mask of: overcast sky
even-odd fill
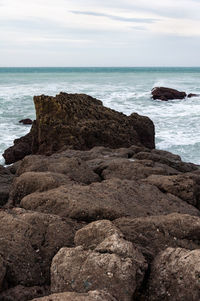
[[[200,66],[200,0],[80,0],[0,0],[0,66],[109,66]]]

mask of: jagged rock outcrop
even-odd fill
[[[7,165],[21,159],[25,156],[31,153],[44,154],[51,154],[64,148],[69,148],[87,150],[95,146],[104,146],[113,148],[126,147],[133,145],[145,146],[151,149],[155,147],[155,142],[154,123],[147,117],[141,116],[135,113],[128,116],[103,106],[101,101],[84,94],[73,94],[61,93],[55,97],[52,97],[43,95],[34,97],[34,101],[36,110],[36,121],[33,122],[32,128],[30,133],[24,137],[15,140],[14,145],[5,151],[3,155]]]
[[[186,93],[185,92],[181,92],[177,90],[171,88],[163,87],[154,87],[151,92],[153,100],[154,99],[159,99],[165,101],[166,101],[174,99],[184,99],[186,97]]]

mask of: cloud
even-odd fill
[[[159,20],[157,19],[149,18],[145,18],[139,17],[141,18],[124,17],[110,14],[105,13],[101,13],[89,11],[80,11],[72,10],[71,13],[81,15],[95,16],[100,17],[104,17],[108,18],[112,20],[115,20],[123,22],[140,23],[153,23]]]

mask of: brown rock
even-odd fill
[[[113,222],[121,231],[124,235],[126,239],[132,242],[143,254],[149,262],[161,251],[165,250],[168,247],[180,247],[190,249],[196,249],[200,248],[200,217],[191,216],[186,214],[182,215],[183,214],[172,213],[174,214],[147,217],[135,218],[120,218]]]
[[[29,118],[23,119],[18,122],[26,125],[30,125],[34,122],[30,119]]]
[[[140,285],[147,267],[143,256],[133,247],[131,243],[124,240],[114,235],[116,242],[115,244],[116,248],[110,248],[113,244],[113,237],[111,237],[110,245],[108,242],[109,238],[96,247],[95,251],[85,250],[81,246],[74,248],[62,248],[53,259],[51,269],[51,288],[52,292],[72,291],[81,292],[86,292],[95,289],[108,291],[113,296],[117,298],[117,300],[131,301],[136,288]],[[123,253],[118,250],[127,250],[131,252]],[[127,249],[127,244],[129,245]]]
[[[39,155],[31,155],[33,156],[28,156],[24,158],[20,165],[16,174],[20,175],[25,172],[46,172],[59,173],[67,175],[69,179],[74,181],[86,184],[91,184],[89,183],[100,181],[99,177],[86,162],[79,158],[75,157],[69,158],[61,155],[57,157],[51,156],[48,157]]]
[[[173,212],[188,213],[192,215],[200,215],[199,210],[175,196],[161,192],[156,186],[144,182],[115,179],[111,179],[98,183],[93,183],[87,186],[72,184],[59,187],[46,192],[30,194],[23,198],[20,204],[25,209],[47,213],[56,214],[63,217],[68,217],[79,220],[88,222],[101,219],[107,219],[112,220],[124,216],[128,216],[137,217],[153,215],[168,214]]]
[[[170,193],[178,197],[192,205],[197,206],[199,205],[200,201],[200,185],[197,185],[196,181],[193,179],[188,175],[184,175],[180,174],[182,175],[166,176],[162,176],[152,175],[150,176],[145,180],[149,183],[157,186],[161,191],[165,192]]]
[[[0,291],[2,290],[3,284],[4,279],[6,274],[6,268],[5,263],[1,255],[0,257]]]
[[[121,232],[111,221],[107,220],[100,220],[91,223],[77,231],[75,235],[74,240],[76,246],[82,245],[85,249],[94,249],[100,244],[107,238],[113,236],[113,235],[121,238],[124,236]]]
[[[15,139],[14,141],[14,145],[10,147],[4,151],[3,156],[5,159],[5,163],[7,164],[11,164],[17,161],[22,159],[27,155],[31,154],[32,136],[31,132],[30,134],[29,132],[28,134],[18,139]]]
[[[10,199],[14,204],[18,204],[21,200],[23,197],[36,191],[40,191],[39,192],[51,189],[62,185],[70,182],[70,178],[62,174],[50,172],[27,172],[25,173],[24,173],[20,176],[14,179],[13,185],[10,194]]]
[[[155,259],[152,265],[150,278],[149,285],[149,301],[158,301],[163,300],[170,301],[185,300],[200,301],[200,280],[199,282],[200,274],[200,250],[194,250],[192,251],[180,248],[172,249],[174,248],[168,248],[158,255]]]
[[[56,216],[48,215],[35,212],[28,212],[22,209],[17,208],[9,211],[0,211],[0,242],[0,253],[5,263],[6,269],[6,275],[4,278],[4,289],[16,286],[16,285],[33,286],[40,286],[48,283],[49,281],[50,264],[53,257],[62,246],[73,246],[73,239],[75,231],[80,228],[79,227],[76,222],[69,219],[63,220]]]
[[[153,100],[154,99],[159,99],[165,101],[175,99],[184,99],[186,97],[186,93],[185,92],[181,92],[177,90],[169,88],[163,87],[154,87],[151,92]]]
[[[36,110],[36,122],[33,126],[33,153],[47,154],[52,153],[61,149],[65,146],[70,146],[76,149],[89,149],[95,146],[105,146],[113,148],[123,147],[127,147],[134,144],[141,145],[151,148],[155,148],[154,139],[154,127],[149,118],[133,114],[128,117],[123,114],[107,108],[103,106],[101,101],[84,94],[73,94],[61,93],[55,97],[44,96],[44,95],[34,97],[34,101]]]
[[[49,288],[47,287],[36,286],[32,287],[27,287],[20,285],[19,285],[12,288],[6,290],[1,293],[0,294],[0,300],[3,301],[25,301],[30,300],[33,298],[41,297],[44,296],[49,293]]]
[[[8,169],[0,165],[0,207],[1,207],[6,204],[7,201],[9,197],[9,195],[11,188],[12,182],[14,177]]]
[[[189,163],[183,162],[180,160],[176,159],[176,157],[180,157],[169,153],[166,156],[165,153],[167,152],[155,150],[151,152],[140,152],[133,156],[134,159],[141,160],[149,160],[166,165],[169,167],[173,168],[178,171],[181,172],[192,172],[199,169],[199,166],[192,163]],[[174,158],[172,157],[175,156]]]
[[[116,299],[108,293],[104,291],[94,290],[96,291],[90,291],[87,293],[81,293],[67,292],[55,294],[54,294],[42,298],[30,300],[33,301],[95,301],[117,301],[117,299]]]

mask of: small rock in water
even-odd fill
[[[26,125],[30,125],[34,122],[30,119],[28,117],[27,119],[23,119],[18,122]]]
[[[171,100],[174,99],[184,99],[186,97],[186,93],[185,92],[181,92],[177,90],[165,87],[154,87],[151,92],[153,100],[158,99],[165,101]]]

